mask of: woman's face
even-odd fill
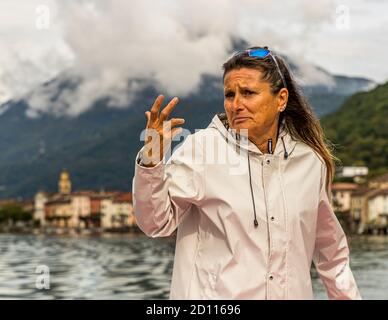
[[[224,106],[230,126],[238,132],[242,129],[248,129],[249,136],[261,135],[267,132],[275,125],[277,125],[280,109],[282,109],[287,101],[288,93],[286,89],[281,89],[277,95],[272,94],[269,82],[263,81],[261,72],[259,70],[247,68],[242,68],[229,71],[225,76],[224,81]]]

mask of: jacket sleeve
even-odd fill
[[[326,189],[326,165],[322,164],[322,172],[317,223],[316,237],[314,255],[314,263],[320,278],[325,286],[329,299],[361,299],[354,277],[350,268],[349,248],[345,234],[331,206],[328,195],[331,191]]]
[[[139,152],[136,157],[135,164],[135,171],[132,188],[133,192],[133,205],[137,223],[140,229],[147,235],[151,237],[162,237],[171,235],[189,212],[192,205],[198,205],[202,199],[204,191],[203,178],[203,166],[201,160],[202,153],[200,145],[195,143],[194,135],[189,135],[173,154],[166,163],[165,156],[155,167],[147,167],[141,166],[138,162],[144,147]]]

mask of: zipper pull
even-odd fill
[[[272,154],[272,138],[269,138],[268,141],[267,145],[268,153],[271,154]]]

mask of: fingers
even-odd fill
[[[173,139],[177,134],[181,133],[183,129],[180,127],[176,127],[172,129],[170,135],[170,139]]]
[[[148,128],[149,127],[150,119],[150,113],[151,112],[147,111],[145,113],[147,120],[146,128],[147,127]]]
[[[150,121],[152,122],[156,120],[157,120],[160,107],[161,106],[164,99],[164,97],[163,95],[159,95],[155,100],[153,106],[151,107],[150,116]]]
[[[172,131],[175,126],[184,124],[185,122],[186,121],[182,118],[172,118],[172,119],[168,121],[164,121],[163,126],[163,133],[166,134]]]
[[[182,127],[173,127],[173,125],[183,124],[186,121],[183,119],[173,119],[170,121],[168,122],[175,123],[169,127],[165,128],[167,129],[164,134],[165,138],[168,139],[172,140],[176,135],[182,132]]]
[[[172,127],[178,125],[183,124],[185,123],[185,119],[181,118],[173,118],[170,120],[171,124]]]
[[[155,128],[155,129],[167,132],[170,131],[172,127],[183,124],[186,121],[182,118],[174,118],[167,120],[171,112],[180,100],[177,97],[173,98],[163,110],[160,114],[160,118],[158,115],[161,106],[164,99],[164,95],[159,95],[155,100],[153,105],[150,111],[146,111],[145,114],[147,119],[147,123],[146,127],[149,128]]]
[[[175,106],[176,106],[179,101],[180,100],[176,97],[175,96],[161,112],[160,115],[160,122],[162,122],[166,120]]]

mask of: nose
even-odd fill
[[[243,102],[239,93],[236,93],[234,98],[232,102],[232,111],[235,112],[236,112],[243,109]]]

